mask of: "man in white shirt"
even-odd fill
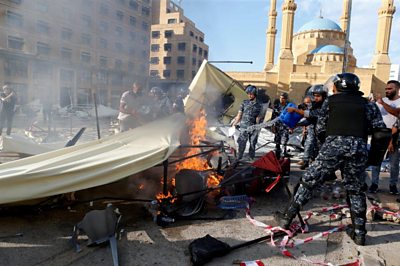
[[[386,97],[382,98],[378,96],[376,102],[379,108],[382,115],[383,120],[387,128],[393,128],[400,114],[400,100],[399,93],[400,85],[399,81],[393,80],[389,80],[386,85],[385,90]],[[390,194],[397,195],[399,194],[397,187],[398,178],[399,172],[399,154],[398,147],[397,143],[391,143],[388,148],[388,152],[390,155],[390,181],[389,188]],[[371,185],[369,189],[369,193],[376,193],[378,190],[380,166],[372,167],[372,176]]]

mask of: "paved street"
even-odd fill
[[[111,253],[108,247],[89,248],[84,246],[84,236],[80,240],[84,250],[80,253],[75,253],[68,240],[72,232],[73,226],[82,219],[85,213],[92,209],[104,209],[106,202],[98,201],[92,205],[87,202],[66,208],[38,210],[34,208],[21,208],[1,212],[0,227],[0,265],[112,265]],[[143,203],[115,202],[123,216],[120,228],[124,231],[118,243],[120,265],[190,265],[189,242],[208,234],[226,243],[233,245],[262,236],[263,230],[252,225],[246,218],[243,210],[237,212],[236,217],[222,220],[192,220],[178,221],[165,228],[157,226]],[[297,260],[283,256],[278,249],[265,242],[233,251],[224,257],[215,259],[207,265],[231,265],[235,261],[260,259],[267,265],[310,265],[305,260],[329,263],[336,265],[352,262],[358,259],[364,259],[366,265],[397,265],[400,258],[398,251],[400,247],[400,225],[385,221],[373,221],[368,224],[367,246],[357,247],[344,232],[333,233],[326,238],[318,239],[288,250],[295,256],[304,260]],[[135,176],[111,185],[76,193],[78,200],[107,195],[122,197],[146,197],[139,194],[135,181],[143,179],[150,180],[151,176],[159,176],[161,169],[152,169],[139,176]],[[251,212],[256,220],[269,224],[273,223],[272,214],[288,202],[288,198],[282,186],[277,186],[268,194],[256,195],[256,202],[252,205]],[[343,224],[349,223],[349,219],[335,221],[326,216],[313,216],[310,220],[310,233],[300,234],[295,238],[302,239]],[[309,210],[318,210],[336,203],[343,204],[345,199],[334,199],[330,197],[326,200],[316,191],[314,199],[305,208],[302,213]],[[387,206],[398,207],[394,196],[388,195],[387,187],[388,173],[383,173],[382,192],[375,195]],[[205,217],[220,217],[223,213],[208,203],[200,216]],[[292,163],[293,169],[290,180],[291,190],[297,182],[301,173],[297,168],[296,164]],[[156,189],[157,184],[153,181],[147,183]],[[22,233],[23,237],[10,237],[18,233]]]

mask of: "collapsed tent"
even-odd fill
[[[185,114],[197,114],[202,108],[206,109],[208,117],[222,118],[222,122],[225,124],[229,122],[237,113],[243,100],[248,98],[246,93],[240,83],[233,79],[221,70],[204,60],[196,75],[189,86],[190,94],[185,100]]]
[[[2,136],[0,139],[0,150],[4,152],[12,152],[29,155],[35,155],[59,149],[65,146],[65,142],[54,143],[50,144],[46,143],[41,143],[41,144],[34,142],[34,140],[30,138],[17,135],[13,135],[9,136]]]
[[[166,160],[179,145],[179,136],[184,123],[184,116],[180,114],[175,114],[164,119],[158,120],[138,128],[101,139],[92,141],[76,146],[65,148],[10,162],[0,165],[0,204],[9,203],[45,197],[89,188],[110,183],[152,167]]]

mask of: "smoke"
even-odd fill
[[[37,1],[2,1],[1,5],[6,9],[5,22],[8,26],[2,29],[7,31],[5,36],[10,36],[7,46],[12,54],[4,59],[6,72],[4,82],[10,84],[17,94],[19,107],[16,114],[24,116],[21,126],[15,119],[14,126],[28,127],[34,121],[44,122],[44,109],[52,108],[51,128],[72,125],[65,121],[65,107],[69,107],[67,116],[75,120],[83,120],[76,112],[87,113],[93,108],[95,96],[98,103],[118,109],[121,93],[129,88],[134,81],[148,81],[149,36],[151,16],[144,15],[141,4],[137,11],[132,9],[129,1],[96,1],[90,0],[76,1],[72,4],[67,1]],[[87,126],[96,126],[94,117],[89,116],[85,118]],[[74,120],[72,127],[80,127]],[[41,126],[46,128],[47,124]]]

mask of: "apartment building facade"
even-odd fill
[[[10,84],[17,92],[20,104],[25,104],[36,99],[50,99],[53,103],[62,107],[70,105],[92,103],[94,92],[101,104],[117,108],[121,93],[129,88],[133,81],[148,82],[151,17],[151,0],[73,0],[37,0],[33,1],[23,0],[0,0],[0,75],[1,82]]]
[[[152,20],[150,44],[150,75],[151,83],[166,88],[177,85],[188,85],[197,72],[203,60],[208,58],[209,47],[204,41],[204,33],[199,30],[192,21],[185,17],[182,8],[170,0],[153,0],[152,9]]]

